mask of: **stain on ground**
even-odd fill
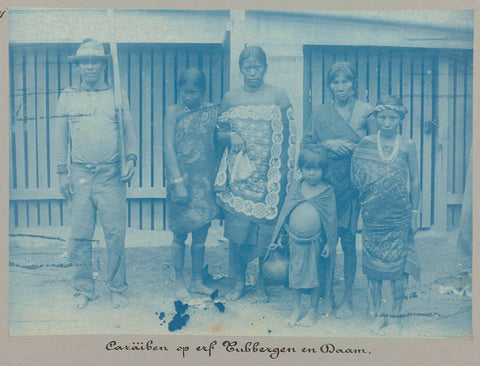
[[[174,303],[176,313],[171,321],[169,322],[168,327],[169,331],[173,332],[180,329],[185,326],[188,321],[190,317],[187,313],[186,315],[185,312],[188,308],[189,305],[186,302],[185,305],[182,301],[178,300],[177,299]]]
[[[216,289],[210,296],[210,297],[212,300],[213,301],[217,298],[219,293],[218,289]]]
[[[214,304],[218,310],[222,313],[225,311],[225,305],[221,302],[215,302]]]

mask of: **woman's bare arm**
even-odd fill
[[[419,174],[418,160],[415,142],[411,140],[407,140],[406,144],[406,148],[408,156],[408,161],[410,180],[410,197],[413,210],[418,210],[420,195]]]
[[[167,110],[165,118],[165,128],[164,132],[165,134],[164,138],[165,144],[164,148],[167,176],[171,182],[173,182],[178,179],[183,178],[179,169],[175,151],[174,147],[176,119],[175,106],[170,106]]]

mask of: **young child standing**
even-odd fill
[[[214,142],[217,116],[217,108],[210,104],[203,104],[203,98],[206,87],[205,75],[199,69],[191,68],[183,72],[179,79],[179,97],[180,103],[169,107],[165,119],[165,156],[167,176],[167,217],[170,229],[174,234],[171,250],[178,298],[184,298],[188,296],[183,274],[184,265],[185,243],[188,233],[192,233],[191,255],[192,259],[192,275],[189,288],[189,292],[209,295],[212,291],[202,281],[202,272],[205,250],[204,246],[211,222],[217,214],[217,207],[213,191],[213,185],[216,169]]]
[[[388,96],[379,99],[372,113],[375,117],[378,127],[378,133],[364,138],[360,141],[353,155],[351,169],[352,181],[358,190],[362,211],[363,226],[362,233],[362,260],[363,272],[367,276],[370,289],[369,314],[378,328],[386,326],[386,319],[381,317],[382,293],[383,280],[391,281],[393,301],[390,324],[400,330],[401,324],[399,316],[409,275],[419,278],[420,270],[418,266],[414,249],[414,234],[417,228],[417,217],[420,191],[418,162],[415,144],[412,140],[399,134],[399,126],[407,111],[398,97]]]
[[[325,150],[319,146],[313,136],[306,136],[302,142],[298,163],[302,176],[300,180],[293,183],[288,193],[280,214],[273,236],[272,243],[277,243],[282,235],[287,234],[290,255],[289,264],[289,286],[292,291],[293,305],[292,313],[286,321],[285,326],[293,326],[297,324],[301,326],[312,326],[317,321],[320,292],[320,268],[322,264],[322,258],[326,259],[327,266],[326,275],[326,290],[325,301],[333,310],[334,302],[332,289],[336,247],[337,242],[336,209],[334,189],[322,179],[327,163],[327,156]],[[302,293],[310,293],[310,309],[302,319],[300,306]]]

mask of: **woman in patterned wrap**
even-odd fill
[[[412,274],[418,281],[420,273],[414,249],[414,234],[416,230],[420,190],[417,154],[415,144],[412,140],[399,134],[399,126],[407,111],[399,98],[389,96],[380,99],[372,113],[375,117],[379,130],[377,134],[363,138],[359,143],[352,157],[351,174],[352,182],[359,191],[359,198],[362,209],[363,228],[362,233],[362,262],[363,272],[367,276],[370,289],[369,314],[373,319],[375,326],[381,328],[386,325],[385,320],[381,315],[382,293],[382,284],[385,279],[391,281],[393,301],[390,324],[399,330],[401,323],[399,316],[405,292],[408,276]]]
[[[357,196],[350,179],[350,164],[353,151],[357,143],[365,136],[376,132],[375,120],[367,117],[372,109],[372,105],[360,101],[355,98],[357,86],[357,78],[355,70],[352,64],[343,60],[332,65],[327,74],[327,83],[333,98],[331,103],[313,106],[312,114],[304,134],[313,134],[327,151],[329,159],[325,179],[334,187],[337,207],[338,235],[341,239],[341,244],[344,255],[344,270],[345,286],[343,300],[336,312],[336,318],[350,318],[353,314],[353,288],[357,264],[355,239],[358,219],[360,209]]]
[[[215,183],[217,192],[217,202],[225,211],[225,224],[224,235],[229,241],[229,277],[236,281],[232,293],[227,295],[227,299],[236,300],[245,294],[245,273],[248,262],[258,257],[261,264],[271,239],[277,218],[286,194],[287,183],[292,180],[295,157],[295,135],[291,104],[284,90],[278,87],[264,83],[264,76],[267,70],[267,62],[265,52],[259,46],[249,46],[242,51],[239,58],[240,71],[243,77],[244,85],[238,89],[229,91],[224,97],[219,112],[219,129],[218,136],[228,143],[222,158]],[[243,169],[248,165],[250,175],[237,176],[233,168],[238,157],[242,158]]]

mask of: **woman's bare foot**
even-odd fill
[[[310,327],[314,325],[317,321],[317,312],[315,309],[311,308],[310,309],[306,315],[301,320],[297,322],[298,325],[304,327]]]
[[[353,315],[353,302],[344,300],[338,309],[336,310],[335,315],[337,319],[347,319],[352,317]]]
[[[401,335],[403,328],[403,324],[401,318],[397,316],[393,317],[393,316],[386,320],[385,319],[385,324],[382,330],[382,332],[386,335],[393,336],[397,336]]]
[[[203,283],[201,279],[197,279],[191,281],[189,289],[189,292],[194,293],[201,294],[209,296],[213,293],[213,290],[208,287]]]
[[[245,283],[244,285],[243,281],[237,281],[237,282],[232,292],[226,295],[225,298],[228,300],[233,300],[233,301],[237,300],[243,296],[245,294],[246,290]]]
[[[178,281],[176,282],[175,283],[175,298],[178,300],[185,300],[189,298],[191,296],[190,295],[183,281]]]
[[[324,317],[328,317],[334,313],[334,306],[330,301],[324,300],[326,301],[321,301],[319,305],[318,315],[320,315]]]
[[[291,315],[286,319],[284,323],[286,327],[291,327],[295,326],[300,319],[300,316],[301,314],[299,309],[293,309]]]
[[[373,317],[372,326],[374,331],[377,332],[384,328],[386,324],[386,318],[379,315]]]
[[[75,309],[82,309],[86,308],[87,305],[90,300],[90,298],[82,294],[75,294],[74,297],[74,301],[72,307]]]
[[[120,293],[112,292],[111,293],[111,302],[112,308],[121,308],[126,307],[129,303],[129,301],[126,296]]]

